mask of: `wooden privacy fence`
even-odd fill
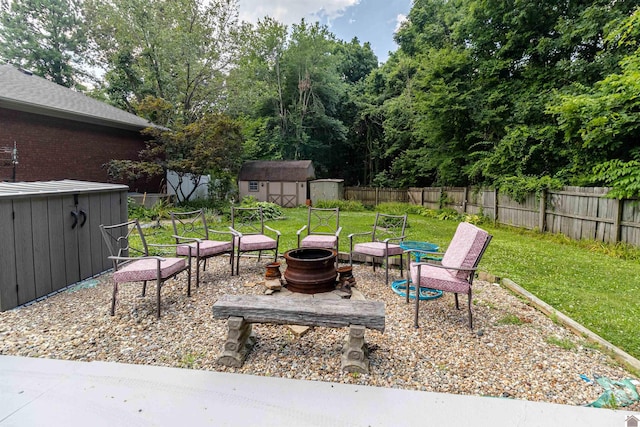
[[[461,213],[476,214],[485,216],[501,224],[530,229],[537,229],[544,232],[561,233],[575,240],[587,239],[611,243],[624,242],[640,247],[640,202],[636,199],[610,199],[603,197],[610,189],[599,187],[564,187],[560,190],[543,192],[538,199],[535,194],[528,195],[522,202],[518,202],[505,195],[499,194],[493,189],[481,189],[469,187],[436,187],[400,189],[383,189],[356,187],[345,187],[345,198],[349,200],[359,200],[364,204],[375,205],[385,202],[407,202],[431,209],[451,208]]]

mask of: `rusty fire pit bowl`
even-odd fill
[[[311,294],[331,291],[335,289],[337,273],[335,266],[337,251],[323,248],[298,248],[286,252],[284,255],[287,265],[284,275],[287,285],[287,289],[292,292]]]

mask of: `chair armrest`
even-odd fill
[[[172,237],[178,240],[182,240],[186,242],[196,242],[201,243],[203,240],[199,238],[195,238],[187,237],[176,235],[172,235]],[[156,245],[149,245],[152,246],[158,246]],[[181,242],[177,243],[179,244],[183,243]]]
[[[335,233],[336,238],[337,237],[339,237],[339,233],[340,234],[342,230],[342,226],[339,226]]]
[[[371,230],[370,232],[366,232],[352,233],[347,236],[351,239],[355,236],[361,236],[368,235],[372,235],[373,232]]]
[[[264,229],[265,228],[275,233],[279,236],[281,235],[281,232],[266,225],[264,225]]]
[[[208,229],[209,232],[218,234],[229,235],[233,236],[235,234],[231,231],[225,231],[212,229]]]
[[[439,264],[434,264],[426,262],[421,262],[417,263],[413,262],[410,266],[416,266],[427,265],[427,266],[439,268],[443,269],[461,271],[470,272],[470,273],[475,271],[479,268],[477,267],[458,268],[456,267],[449,267]]]
[[[297,231],[296,234],[299,236],[303,230],[304,231],[307,227],[307,225],[305,225]]]
[[[382,243],[386,243],[394,241],[398,241],[398,243],[402,241],[406,236],[402,235],[404,236],[395,237],[391,237],[383,240]]]
[[[108,259],[115,260],[123,261],[130,260],[132,261],[137,260],[150,259],[154,259],[160,261],[164,261],[167,259],[162,257],[150,255],[151,256],[131,257],[113,256],[109,256]]]
[[[230,226],[229,227],[230,231],[234,236],[238,237],[242,237],[243,235],[242,233],[236,230]]]

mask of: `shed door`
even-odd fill
[[[295,207],[302,204],[299,199],[298,183],[294,182],[268,182],[268,190],[267,201],[277,204],[283,207]]]

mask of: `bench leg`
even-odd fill
[[[348,372],[356,372],[364,374],[369,374],[369,365],[368,352],[365,344],[364,337],[366,327],[359,325],[350,325],[349,330],[342,353],[341,366],[342,370]]]
[[[222,355],[217,359],[217,363],[225,366],[238,368],[242,366],[247,355],[255,343],[255,338],[252,333],[252,324],[247,322],[241,317],[229,317],[228,322],[228,334],[227,339],[223,347]]]

